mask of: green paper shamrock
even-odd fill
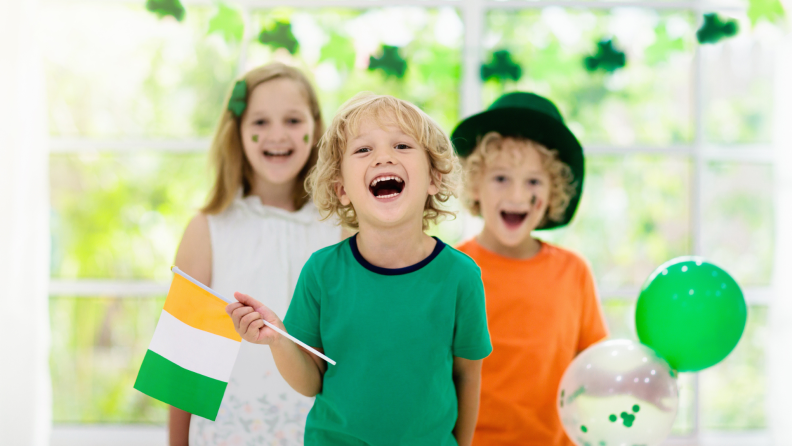
[[[216,32],[222,35],[226,42],[241,41],[244,34],[244,22],[240,12],[220,2],[218,11],[215,15],[209,22],[208,35]]]
[[[273,29],[265,29],[261,31],[258,37],[259,42],[275,49],[280,48],[284,48],[291,54],[295,54],[299,48],[299,44],[291,30],[291,24],[287,22],[277,21]]]
[[[625,66],[626,64],[626,54],[614,47],[612,39],[598,41],[598,49],[595,55],[586,57],[584,61],[586,69],[591,72],[601,69],[608,72],[613,72]]]
[[[501,50],[493,53],[493,60],[488,64],[482,64],[480,72],[482,81],[486,81],[494,77],[503,82],[508,79],[518,81],[522,75],[522,70],[520,66],[512,60],[510,52],[506,50]]]
[[[407,68],[407,61],[401,57],[399,53],[399,48],[394,46],[384,45],[382,47],[382,56],[378,58],[370,55],[368,70],[372,71],[378,69],[382,70],[387,76],[394,76],[401,79],[404,75]]]
[[[236,82],[232,91],[227,108],[238,118],[241,116],[246,108],[246,103],[247,87],[245,79]]]
[[[147,10],[156,14],[160,18],[167,16],[172,16],[178,21],[182,21],[185,14],[185,9],[179,0],[147,0],[145,6]]]
[[[724,21],[715,13],[704,14],[704,21],[701,27],[697,30],[696,35],[697,39],[700,44],[713,44],[725,38],[735,36],[738,31],[738,25],[737,21],[732,19]]]
[[[749,0],[749,5],[747,13],[753,27],[761,20],[765,20],[771,23],[775,23],[783,19],[785,12],[782,3],[778,0]]]

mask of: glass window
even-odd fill
[[[772,165],[714,161],[706,164],[703,177],[702,201],[704,205],[702,211],[703,228],[702,235],[704,255],[714,263],[730,273],[741,286],[766,286],[770,285],[774,252],[773,173]]]
[[[483,85],[483,104],[488,105],[506,91],[516,90],[536,92],[553,100],[578,138],[584,145],[605,144],[622,146],[683,144],[692,141],[692,95],[691,74],[695,28],[693,15],[687,12],[658,12],[650,9],[618,8],[611,10],[589,10],[548,7],[543,9],[513,10],[489,10],[486,21],[487,25],[483,41],[486,62],[490,61],[492,51],[509,50],[513,61],[521,66],[523,76],[518,82],[490,80]],[[584,59],[597,52],[597,41],[612,36],[616,47],[626,54],[626,66],[609,75],[603,71],[589,72],[584,68]]]
[[[137,3],[93,2],[86,3],[56,2],[42,7],[42,50],[45,63],[50,131],[51,136],[128,137],[175,137],[192,138],[211,135],[220,116],[220,107],[234,77],[240,46],[226,43],[219,35],[206,36],[206,30],[215,8],[190,6],[183,22],[177,22],[170,17],[160,20]]]
[[[102,153],[53,154],[50,158],[51,227],[52,239],[51,277],[65,279],[86,278],[166,280],[170,278],[169,268],[172,264],[179,241],[188,221],[203,203],[211,181],[204,153],[170,153],[141,151],[133,153]]]
[[[583,255],[590,263],[601,287],[608,289],[640,286],[654,269],[667,260],[690,252],[689,199],[690,164],[686,158],[648,155],[610,156],[597,155],[587,157],[584,191],[576,216],[568,227],[553,231],[536,233],[539,237],[575,250]]]
[[[732,144],[743,144],[770,143],[772,136],[772,126],[774,101],[773,92],[775,56],[776,47],[781,36],[780,29],[766,23],[760,23],[752,29],[748,18],[738,16],[740,32],[735,36],[712,45],[701,45],[702,70],[704,140],[711,143]]]
[[[119,298],[90,296],[92,297],[50,297],[51,339],[51,372],[53,391],[53,423],[164,423],[167,418],[167,406],[137,391],[133,387],[140,365],[147,350],[164,303],[164,296],[152,298],[134,297]]]

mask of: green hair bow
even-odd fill
[[[232,91],[227,108],[238,118],[243,114],[247,104],[246,100],[247,92],[247,87],[245,79],[236,82]]]

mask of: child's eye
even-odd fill
[[[531,186],[537,186],[541,184],[542,184],[541,180],[537,179],[531,179],[528,181]]]
[[[294,124],[298,124],[302,122],[302,120],[300,119],[293,118],[288,120],[288,123],[294,125]]]
[[[398,144],[394,147],[397,149],[402,150],[409,149],[410,147],[409,145],[405,144]]]
[[[258,125],[259,126],[264,125],[268,122],[266,120],[260,119],[255,121],[254,120],[254,125]]]
[[[353,153],[366,153],[371,151],[371,149],[367,147],[363,147],[358,149]]]
[[[502,183],[507,181],[507,178],[503,175],[498,175],[494,177],[494,181],[499,182],[497,183]]]

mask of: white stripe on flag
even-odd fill
[[[202,375],[226,382],[228,381],[236,359],[241,343],[218,335],[194,328],[182,322],[167,312],[163,310],[151,342],[149,349],[181,367]]]

